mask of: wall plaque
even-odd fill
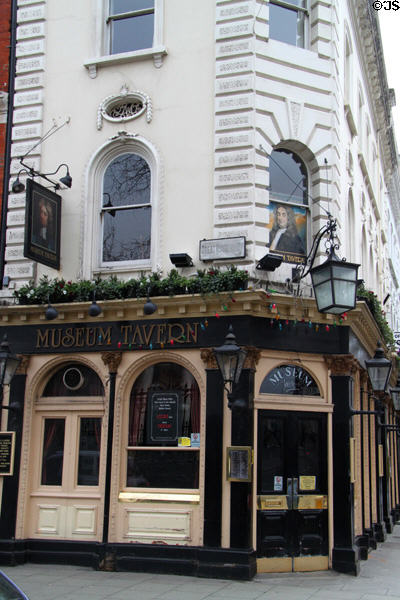
[[[249,446],[236,446],[227,448],[227,481],[250,482],[252,479],[251,467],[252,463],[252,448]]]
[[[13,473],[14,460],[15,442],[15,432],[0,432],[0,475],[5,476],[12,475]]]
[[[200,260],[205,261],[222,259],[245,258],[246,254],[246,238],[241,236],[242,237],[235,237],[215,239],[205,240],[200,240],[200,245],[199,254]]]

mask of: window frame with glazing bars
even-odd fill
[[[129,11],[123,13],[119,13],[111,14],[111,1],[110,3],[109,14],[106,20],[106,24],[109,29],[108,40],[108,51],[110,55],[114,54],[118,54],[121,52],[113,52],[112,48],[113,42],[113,35],[112,24],[116,21],[118,21],[138,17],[153,14],[153,39],[152,43],[148,48],[153,47],[154,43],[154,39],[155,31],[154,33],[155,23],[155,1],[152,7],[140,9]],[[136,51],[134,50],[126,50],[126,52]],[[142,48],[143,50],[146,48]]]

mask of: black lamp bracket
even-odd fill
[[[42,173],[36,170],[22,161],[26,157],[21,157],[19,160],[23,168],[17,175],[23,171],[27,172],[29,176],[33,178],[38,177],[42,178],[49,182],[54,188],[56,190],[62,189],[59,182],[55,182],[47,176],[51,175],[55,175],[63,165],[67,168],[67,173],[69,173],[69,169],[67,163],[61,163],[58,167],[54,172],[46,173]]]
[[[298,283],[308,275],[313,266],[318,249],[322,239],[328,233],[328,238],[325,242],[326,254],[330,255],[334,255],[334,251],[339,249],[339,245],[335,238],[337,239],[336,233],[337,225],[337,220],[328,212],[328,219],[326,224],[319,230],[314,239],[309,253],[303,266],[296,269],[296,273],[292,280],[294,283]]]

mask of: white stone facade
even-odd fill
[[[46,173],[54,171],[60,163],[68,163],[73,180],[72,189],[62,190],[61,268],[59,272],[23,258],[24,200],[10,193],[7,220],[6,273],[11,279],[10,288],[21,286],[31,277],[89,278],[114,273],[125,278],[160,269],[166,274],[172,267],[168,254],[186,252],[193,258],[194,266],[187,274],[209,265],[199,261],[199,240],[246,235],[247,257],[236,262],[258,279],[273,282],[275,287],[291,278],[294,264],[284,263],[275,272],[255,271],[256,262],[267,253],[269,221],[269,155],[274,148],[285,148],[297,154],[306,166],[309,184],[306,217],[307,246],[326,220],[326,210],[337,218],[342,257],[361,264],[360,275],[383,301],[390,293],[387,307],[392,327],[398,330],[400,270],[399,241],[400,206],[396,149],[391,128],[390,101],[380,47],[373,43],[375,15],[366,0],[312,2],[305,13],[304,48],[270,38],[270,3],[264,0],[156,0],[154,48],[107,56],[106,2],[101,0],[60,2],[19,0],[17,58],[12,144],[12,177],[19,171],[19,160],[54,125],[69,122],[28,154],[33,168]],[[149,260],[107,265],[101,263],[101,174],[109,158],[124,147],[143,153],[152,170],[151,252]],[[132,119],[104,118],[111,100],[129,92],[145,99],[144,108]]]

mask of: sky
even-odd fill
[[[387,10],[381,9],[379,12],[379,20],[385,60],[388,84],[389,88],[394,88],[396,97],[396,105],[392,110],[398,151],[400,151],[400,79],[399,56],[399,42],[400,20],[400,10]]]

